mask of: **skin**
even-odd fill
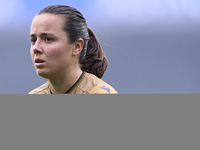
[[[67,33],[63,29],[65,19],[60,15],[46,14],[42,14],[34,17],[31,27],[30,34],[31,45],[30,52],[33,63],[36,71],[38,75],[49,80],[51,90],[54,94],[63,93],[70,89],[70,88],[78,79],[82,73],[79,63],[79,55],[82,50],[84,42],[82,38],[81,38],[74,43],[69,43],[68,37]]]

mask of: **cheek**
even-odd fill
[[[62,61],[63,58],[68,57],[69,57],[70,53],[69,47],[68,47],[64,45],[58,45],[51,47],[48,51],[48,55],[46,52],[46,56],[47,54],[49,58],[52,58],[58,61]]]
[[[46,58],[49,64],[51,64],[53,66],[57,66],[59,69],[59,66],[61,66],[66,63],[67,58],[66,51],[61,47],[57,47],[55,48],[49,49],[47,53],[46,51]]]
[[[45,54],[47,58],[54,60],[55,60],[55,61],[60,59],[60,57],[61,57],[65,54],[61,52],[63,51],[62,50],[58,48],[51,48],[53,49],[48,49],[48,53],[47,51],[46,54]]]
[[[30,53],[32,61],[33,60],[34,54],[31,48],[30,49]]]

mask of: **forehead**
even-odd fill
[[[35,16],[32,22],[31,29],[31,34],[32,32],[36,32],[40,31],[42,32],[49,31],[54,31],[56,32],[62,30],[62,28],[64,24],[64,20],[62,16],[61,15],[47,14],[41,14],[36,16]]]

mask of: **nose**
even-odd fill
[[[37,40],[31,47],[32,47],[32,49],[33,53],[38,54],[38,53],[42,53],[43,52],[40,41]]]

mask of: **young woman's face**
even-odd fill
[[[72,61],[73,56],[72,52],[74,48],[74,45],[69,43],[68,37],[66,32],[63,31],[64,20],[61,16],[57,15],[47,14],[40,14],[42,15],[37,15],[33,20],[30,33],[31,46],[30,51],[33,63],[35,67],[37,74],[42,77],[50,79],[50,78],[54,78],[60,75],[61,75],[67,71],[69,71],[70,66],[72,66],[74,62],[73,59]]]

